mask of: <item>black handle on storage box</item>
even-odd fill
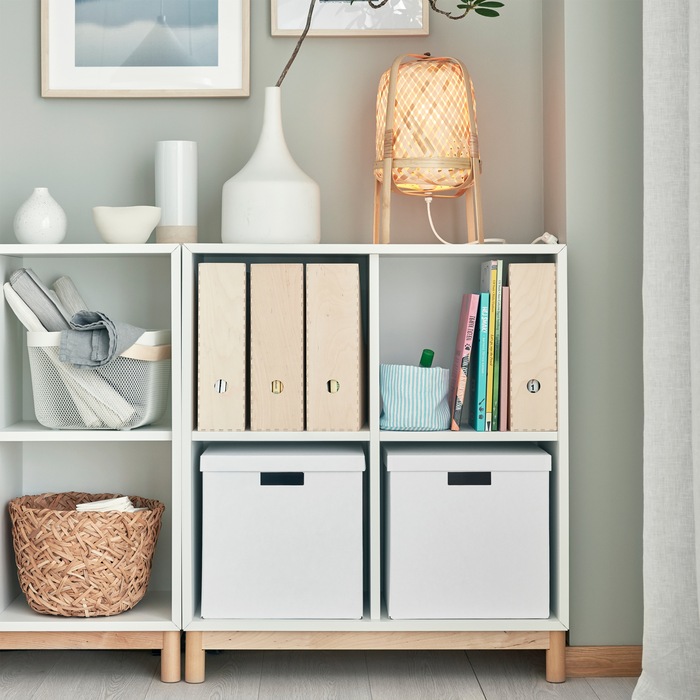
[[[491,472],[448,472],[448,485],[462,486],[466,486],[479,485],[477,486],[491,485]]]
[[[260,486],[304,486],[304,472],[260,472]]]

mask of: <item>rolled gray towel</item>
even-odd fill
[[[22,268],[13,272],[10,276],[9,283],[17,294],[34,313],[46,330],[53,332],[67,330],[70,326],[70,320],[71,316],[67,313],[54,293],[47,288],[31,269]]]
[[[144,329],[120,322],[114,322],[101,312],[93,311],[80,311],[71,318],[69,330],[62,331],[58,359],[79,368],[100,367],[106,365],[125,350],[133,345],[144,332]]]
[[[89,308],[81,296],[71,278],[67,276],[62,276],[56,280],[52,286],[52,289],[56,294],[63,307],[71,317],[78,312],[84,310],[88,310]]]

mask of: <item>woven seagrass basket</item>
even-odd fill
[[[153,557],[165,506],[159,501],[130,496],[133,506],[148,508],[138,512],[79,512],[74,509],[77,504],[119,497],[115,494],[98,494],[67,492],[25,496],[9,501],[13,543],[20,587],[31,609],[38,613],[74,617],[110,616],[129,610],[143,598],[149,582]]]

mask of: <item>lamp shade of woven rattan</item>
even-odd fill
[[[415,55],[397,57],[391,68],[381,76],[377,98],[376,117],[377,121],[375,174],[376,184],[374,242],[389,242],[390,191],[425,197],[459,197],[472,190],[473,200],[466,208],[476,221],[469,221],[469,240],[482,241],[479,175],[480,171],[474,90],[469,74],[461,62],[452,58],[437,58]]]

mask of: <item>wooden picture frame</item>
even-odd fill
[[[429,6],[427,0],[389,0],[385,6],[377,9],[370,8],[365,0],[317,0],[309,35],[314,36],[376,36],[427,35],[429,31]],[[271,0],[271,35],[276,36],[296,36],[301,34],[306,22],[310,0]]]
[[[43,97],[104,98],[244,97],[249,95],[249,66],[250,0],[212,0],[194,3],[190,0],[41,0],[41,93]]]

